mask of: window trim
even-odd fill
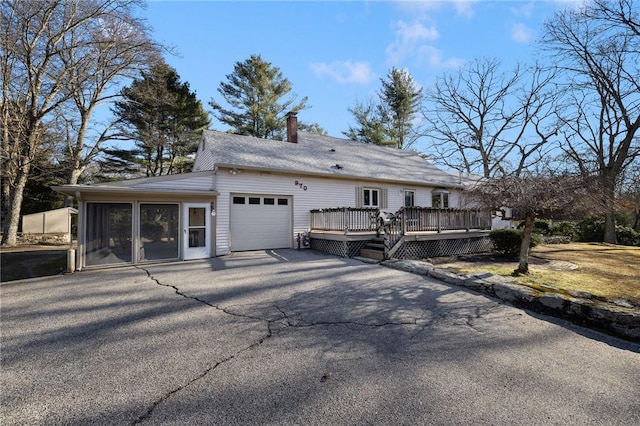
[[[447,209],[450,203],[449,196],[450,192],[442,188],[438,188],[432,191],[432,201],[431,199],[432,208]],[[437,196],[437,206],[435,202]]]
[[[415,207],[416,205],[416,201],[415,203],[416,197],[416,190],[412,189],[403,189],[403,206],[405,207]],[[411,199],[412,203],[410,206],[407,205],[406,201],[407,193],[411,193],[412,195]]]
[[[362,204],[364,208],[380,208],[381,194],[381,188],[364,187],[363,190]],[[366,197],[367,199],[366,193],[369,192],[369,204],[366,203]],[[376,202],[374,205],[373,200],[375,198]],[[373,195],[375,193],[375,197]]]

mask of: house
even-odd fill
[[[312,226],[312,219],[331,207],[360,213],[358,221],[376,222],[373,212],[384,211],[395,212],[404,207],[418,206],[443,209],[460,208],[464,186],[457,174],[438,169],[416,153],[299,131],[295,114],[287,117],[287,141],[276,141],[205,130],[197,151],[193,172],[183,174],[87,185],[66,185],[54,187],[56,191],[78,198],[79,210],[77,268],[129,263],[206,258],[246,250],[293,248],[300,244],[300,235],[311,236],[311,247],[322,249],[328,245],[358,243],[345,251],[339,248],[337,254],[352,255],[368,241],[377,230],[370,226],[362,232],[350,231],[358,228],[351,224],[336,230],[328,226]]]

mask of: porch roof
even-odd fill
[[[148,195],[152,194],[175,195],[177,199],[181,196],[218,196],[219,192],[212,190],[187,190],[156,188],[140,188],[121,186],[95,185],[63,185],[59,186],[54,186],[51,188],[55,191],[71,197],[81,197],[81,194],[89,193],[94,194],[126,195],[135,194]]]

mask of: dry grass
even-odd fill
[[[527,285],[537,286],[541,284],[553,286],[565,290],[585,291],[597,296],[609,299],[623,298],[640,306],[640,247],[635,247],[585,243],[564,244],[539,246],[533,249],[530,264],[530,275],[517,277],[518,282]],[[459,262],[445,263],[438,266],[466,273],[481,270],[504,276],[510,276],[518,264],[506,262],[482,262]],[[578,266],[576,270],[552,269],[559,261],[571,263]]]

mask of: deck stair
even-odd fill
[[[384,237],[377,237],[372,239],[366,244],[364,248],[360,250],[360,257],[377,260],[380,261],[385,260],[385,252]]]

